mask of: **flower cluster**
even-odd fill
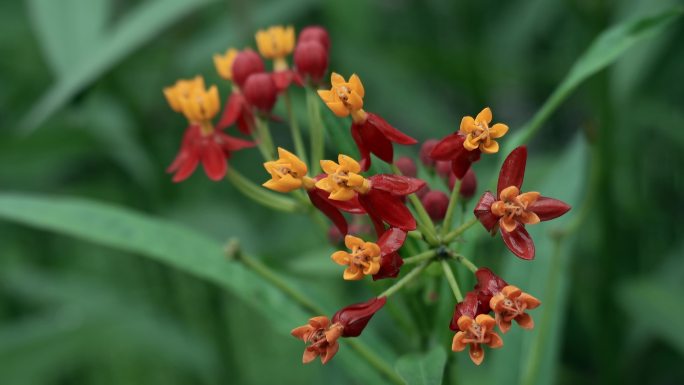
[[[407,265],[417,265],[377,296],[366,302],[346,306],[330,317],[318,315],[290,333],[307,344],[302,359],[305,364],[319,358],[324,365],[338,352],[340,338],[358,337],[376,312],[386,304],[387,300],[434,262],[439,262],[457,301],[450,326],[453,331],[452,350],[458,352],[468,348],[472,361],[479,365],[484,359],[484,346],[499,348],[504,344],[497,331],[507,333],[514,321],[523,329],[531,329],[535,323],[527,312],[541,305],[537,298],[506,282],[487,268],[479,268],[457,251],[463,234],[478,222],[493,236],[498,232],[507,248],[520,259],[533,260],[536,248],[525,227],[566,214],[570,206],[559,200],[521,191],[527,158],[527,147],[518,147],[507,155],[500,170],[496,194],[485,191],[474,207],[473,216],[467,213],[467,203],[479,189],[475,163],[484,155],[496,154],[509,128],[505,123],[493,123],[492,109],[485,107],[475,117],[463,116],[458,130],[440,140],[430,139],[421,144],[417,163],[409,156],[395,158],[394,145],[415,145],[417,141],[401,131],[380,116],[364,109],[365,89],[360,77],[354,73],[347,78],[333,71],[326,84],[331,43],[327,31],[321,27],[307,27],[296,37],[294,27],[275,26],[256,32],[257,52],[249,48],[239,51],[232,48],[213,57],[217,73],[230,85],[230,93],[217,124],[212,124],[220,109],[219,91],[216,85],[206,88],[202,77],[183,79],[163,91],[172,110],[183,114],[188,122],[179,153],[169,168],[176,183],[187,179],[201,162],[210,180],[227,178],[248,197],[273,209],[291,212],[299,210],[319,220],[320,212],[332,222],[331,235],[333,243],[345,246],[329,255],[346,281],[393,279],[400,276]],[[349,148],[358,150],[358,155],[335,152],[336,158],[325,159],[325,129],[319,108],[325,105],[334,116],[350,120]],[[270,178],[262,182],[263,189],[233,170],[227,171],[227,161],[235,150],[257,146],[264,159],[263,167]],[[286,108],[294,146],[293,151],[274,145],[268,126],[269,121],[283,122],[271,112],[282,97]],[[307,153],[291,104],[290,90],[299,87],[306,93],[311,149]],[[458,262],[472,272],[478,284],[463,297],[451,267],[451,262]],[[240,136],[230,136],[227,132],[234,125]],[[272,61],[271,72],[267,72],[264,59]],[[370,168],[373,155],[382,162]],[[415,255],[404,258],[409,249],[415,251]],[[292,53],[294,67],[287,62]],[[452,228],[458,218],[460,226]]]

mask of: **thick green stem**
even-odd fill
[[[441,232],[441,236],[443,237],[448,234],[451,229],[453,218],[454,213],[457,206],[459,194],[460,194],[460,187],[462,182],[461,180],[457,180],[453,187],[451,194],[450,199],[445,216],[443,222]]]
[[[290,127],[296,155],[307,165],[307,159],[306,152],[300,128],[292,107],[292,102],[289,89],[288,91],[286,91],[284,96],[286,108],[290,124]]]
[[[452,257],[462,264],[472,272],[475,273],[478,269],[478,267],[467,258],[465,256],[458,254],[451,254]]]
[[[456,299],[459,302],[463,301],[463,297],[455,277],[451,268],[447,260],[443,259],[440,262],[442,266],[444,273]]]
[[[319,162],[323,159],[325,142],[324,135],[324,127],[320,111],[320,105],[318,97],[313,89],[307,89],[306,93],[307,109],[310,129],[311,151],[311,175],[318,175],[320,168]]]
[[[432,258],[437,254],[437,250],[429,250],[418,254],[404,259],[404,264],[411,264],[421,262],[426,260],[430,260]]]
[[[390,296],[402,288],[402,287],[415,278],[433,261],[427,260],[411,271],[403,277],[393,285],[377,296],[380,297],[388,297]]]
[[[477,218],[474,217],[469,220],[443,237],[442,240],[445,245],[450,243],[467,230],[478,222]]]
[[[257,203],[275,210],[287,212],[295,212],[299,209],[297,202],[287,197],[276,194],[269,191],[262,187],[255,184],[234,169],[230,169],[227,173],[227,179],[244,195]]]
[[[263,118],[259,117],[255,117],[256,132],[252,134],[255,135],[255,139],[258,143],[258,147],[265,161],[272,161],[275,157],[275,150],[273,140],[269,128],[267,121]]]

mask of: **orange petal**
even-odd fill
[[[522,223],[525,224],[536,224],[540,222],[540,219],[537,214],[531,211],[525,211],[520,214],[517,219]]]
[[[345,245],[348,249],[352,250],[356,248],[364,246],[365,242],[360,238],[350,235],[346,235],[345,238]]]
[[[511,325],[511,321],[507,321],[498,313],[497,312],[496,317],[497,325],[501,331],[503,333],[507,333],[510,329]]]
[[[361,170],[360,164],[355,160],[352,158],[348,156],[343,154],[339,154],[338,157],[338,161],[340,165],[341,166],[347,169],[350,173],[354,173],[358,174]]]
[[[519,189],[515,186],[510,186],[503,189],[500,194],[500,199],[504,201],[511,201],[519,195],[520,193]]]
[[[463,133],[468,134],[474,131],[476,127],[476,124],[474,119],[470,116],[465,116],[464,118],[463,116],[460,126],[460,131]]]
[[[457,321],[458,326],[461,331],[465,331],[471,326],[474,321],[471,317],[465,315],[461,315]]]
[[[504,294],[500,293],[498,293],[491,297],[489,304],[490,308],[496,311],[503,302],[505,298]]]
[[[346,105],[341,101],[336,101],[334,102],[326,102],[326,104],[337,117],[344,117],[349,116],[350,112]]]
[[[499,348],[503,346],[503,342],[502,338],[496,333],[492,332],[489,334],[490,340],[488,346],[491,348]]]
[[[330,175],[329,177],[322,179],[315,183],[316,187],[327,192],[332,192],[334,188],[335,187],[336,187],[331,180],[331,179]]]
[[[330,194],[329,199],[341,201],[347,201],[353,199],[356,194],[357,193],[353,190],[346,188],[340,188],[336,191],[334,191]]]
[[[296,328],[292,330],[290,334],[295,337],[304,341],[305,341],[305,339],[309,333],[314,330],[311,326],[307,324]]]
[[[499,145],[496,141],[488,139],[487,141],[483,142],[481,142],[479,147],[482,152],[486,154],[490,154],[497,153],[499,149]]]
[[[336,251],[331,255],[331,259],[336,263],[340,265],[348,265],[350,261],[350,255],[348,252],[342,251]]]
[[[339,344],[336,342],[332,344],[329,344],[325,351],[321,357],[321,360],[322,364],[326,364],[329,361],[335,356],[339,349]]]
[[[537,201],[541,193],[533,191],[531,192],[527,192],[519,195],[518,198],[519,202],[524,205],[528,205],[533,203]]]
[[[355,111],[361,109],[363,106],[363,99],[357,92],[353,91],[349,94],[349,96],[347,102],[347,106],[350,110]]]
[[[515,230],[518,224],[518,222],[514,219],[510,217],[504,216],[499,221],[500,226],[509,233]]]
[[[319,316],[309,319],[309,323],[312,327],[317,329],[322,328],[324,329],[328,327],[330,321],[329,321],[328,317],[324,316]]]
[[[470,347],[469,354],[471,359],[476,365],[480,365],[482,362],[484,358],[484,351],[481,345],[477,344],[471,344]]]
[[[334,344],[339,338],[342,334],[344,329],[342,325],[338,324],[335,324],[325,332],[326,342],[327,340],[329,344]]]
[[[359,187],[363,186],[365,179],[364,177],[358,174],[354,173],[349,173],[348,178],[347,185],[351,187]]]
[[[464,350],[467,344],[464,343],[463,340],[465,337],[466,333],[462,331],[458,331],[455,335],[452,341],[452,351],[457,352]]]
[[[346,82],[344,78],[344,77],[337,73],[333,72],[331,74],[331,84],[333,87],[337,87],[342,85]]]
[[[307,347],[304,352],[302,359],[302,363],[306,364],[314,360],[319,355],[318,350]]]
[[[502,289],[501,293],[506,297],[512,299],[514,299],[520,296],[522,292],[519,288],[513,285],[508,285]]]
[[[515,319],[519,326],[524,329],[532,329],[534,326],[534,322],[532,318],[529,314],[525,313],[521,313],[523,314],[518,315]]]
[[[318,90],[317,92],[320,98],[326,103],[335,101],[334,100],[334,94],[332,90]]]
[[[463,141],[463,146],[466,150],[471,151],[476,150],[479,146],[479,137],[473,137],[472,134],[468,134],[464,142]]]
[[[475,322],[476,322],[481,326],[486,329],[489,330],[493,329],[496,323],[494,319],[490,315],[486,314],[481,314],[476,317]]]
[[[524,302],[527,306],[527,309],[533,309],[541,305],[541,301],[535,297],[529,294],[525,293],[524,293],[520,296],[520,300]]]
[[[324,172],[329,175],[331,174],[335,174],[336,173],[339,166],[337,163],[331,160],[320,160],[320,165]]]
[[[379,261],[372,261],[365,269],[364,267],[363,274],[366,275],[373,275],[377,274],[380,268],[380,265]]]
[[[363,271],[360,269],[355,265],[350,265],[349,267],[344,270],[343,277],[344,280],[359,280],[363,278],[364,276]]]
[[[483,122],[489,124],[492,120],[492,112],[490,108],[486,107],[476,116],[475,120],[479,122]]]
[[[499,138],[503,136],[508,132],[509,128],[507,125],[501,123],[497,123],[490,128],[489,133],[490,138]]]
[[[371,242],[365,242],[363,246],[365,251],[366,251],[366,254],[372,258],[380,256],[381,250],[379,246],[375,243]]]
[[[365,90],[362,83],[360,79],[357,74],[352,74],[349,80],[349,84],[350,84],[353,91],[355,91],[362,99],[365,95]]]

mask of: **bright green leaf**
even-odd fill
[[[441,385],[446,361],[446,353],[441,346],[437,346],[425,354],[408,354],[401,357],[397,360],[395,367],[396,371],[404,380],[409,385]]]

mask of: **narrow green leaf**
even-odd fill
[[[591,76],[615,62],[624,53],[637,43],[662,32],[664,28],[677,19],[682,15],[682,8],[678,7],[657,15],[626,21],[606,30],[598,36],[590,46],[577,60],[565,78],[528,123],[524,126],[512,137],[506,141],[505,151],[501,154],[507,154],[516,147],[526,142],[540,129],[542,125],[559,106],[580,84]]]
[[[395,367],[396,371],[408,385],[438,385],[442,384],[443,375],[446,362],[446,353],[441,346],[436,346],[431,350],[424,354],[408,354],[401,357],[397,360]]]

